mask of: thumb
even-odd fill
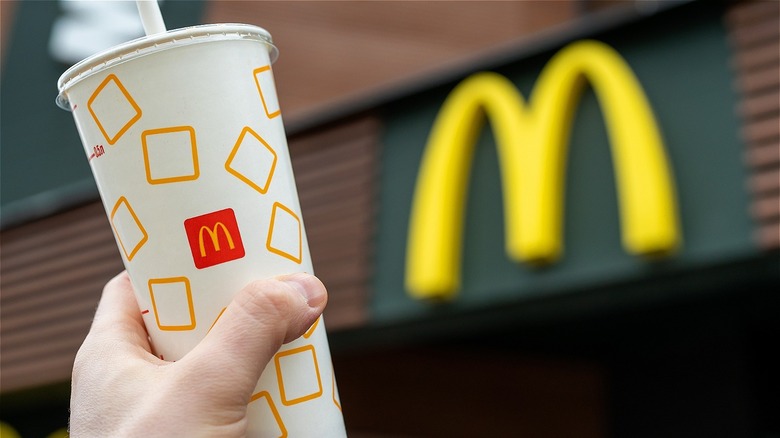
[[[302,335],[322,313],[327,302],[327,293],[323,284],[314,276],[302,273],[251,282],[238,293],[208,334],[181,362],[192,362],[201,372],[220,374],[229,373],[238,380],[236,384],[246,391],[247,399],[266,366],[283,343],[292,341]]]

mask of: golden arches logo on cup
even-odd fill
[[[187,219],[183,222],[195,265],[198,269],[202,269],[244,257],[245,251],[233,209],[228,208]]]

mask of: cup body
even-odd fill
[[[71,110],[122,257],[134,287],[139,306],[156,354],[165,360],[179,360],[207,334],[237,291],[253,279],[313,270],[271,68],[276,52],[266,31],[249,25],[208,25],[171,31],[131,42],[78,63],[60,78],[58,104]],[[283,346],[265,370],[248,404],[250,436],[333,437],[346,436],[324,322],[321,317],[301,338]]]

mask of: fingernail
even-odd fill
[[[285,277],[283,280],[289,284],[305,298],[309,306],[313,308],[318,307],[327,299],[327,293],[325,287],[317,278],[311,275],[303,273],[297,273]]]

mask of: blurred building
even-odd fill
[[[269,29],[282,54],[274,68],[315,269],[331,291],[326,319],[349,436],[712,437],[780,436],[780,365],[774,353],[780,333],[780,7],[777,1],[315,2],[167,1],[162,6],[169,28],[212,22],[246,22]],[[78,41],[111,45],[138,32],[126,10],[84,12],[72,3],[1,1],[1,183],[0,420],[26,437],[45,436],[67,424],[70,370],[73,358],[88,329],[103,284],[124,267],[70,115],[54,106],[57,77],[86,50]],[[458,85],[471,87],[477,97],[456,109],[463,121],[449,125],[475,135],[429,142],[429,133]],[[506,223],[504,213],[516,204],[511,174],[528,174],[530,193],[544,193],[539,204],[521,204],[519,216],[531,222]],[[504,137],[534,138],[551,161],[512,161]],[[527,104],[472,79],[486,70],[526,98]],[[512,233],[548,239],[552,246],[505,251]],[[512,134],[513,116],[498,101],[534,115],[524,132]],[[627,65],[648,104],[627,104],[634,90],[617,70]],[[448,177],[436,176],[435,148],[443,159],[466,164]],[[100,32],[85,37],[77,24],[89,18]],[[439,200],[452,211],[435,208],[414,198]],[[661,144],[639,146],[657,131]],[[648,109],[656,124],[648,128],[641,110]],[[428,182],[433,198],[422,198]],[[546,106],[552,121],[539,117]]]

